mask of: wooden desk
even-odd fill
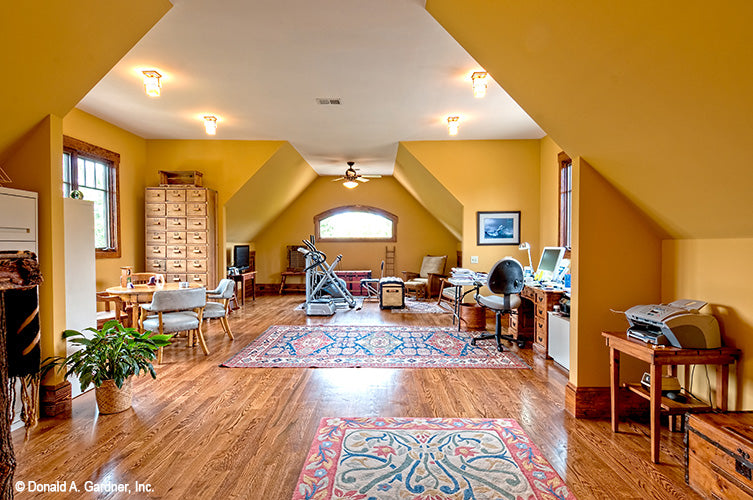
[[[659,463],[660,417],[662,411],[671,416],[689,412],[698,412],[711,411],[713,407],[688,395],[688,402],[680,403],[662,396],[661,387],[662,367],[669,366],[669,375],[676,375],[676,366],[685,365],[685,388],[689,379],[689,365],[700,364],[708,364],[717,365],[717,388],[716,407],[723,411],[727,411],[729,365],[738,360],[741,353],[739,349],[724,347],[716,349],[685,349],[648,344],[641,341],[628,338],[625,332],[601,332],[610,350],[610,368],[611,420],[613,432],[618,432],[619,416],[619,374],[620,354],[623,353],[650,364],[651,385],[648,391],[639,384],[624,384],[627,389],[650,401],[651,453],[651,458],[654,463]]]
[[[139,304],[150,303],[153,295],[155,291],[170,290],[180,290],[179,283],[167,283],[161,286],[155,285],[134,285],[134,288],[130,288],[119,286],[107,288],[106,292],[112,295],[118,296],[124,303],[132,305],[131,312],[131,326],[137,329],[139,317]],[[203,286],[198,284],[190,283],[189,288],[199,288]]]
[[[256,271],[248,271],[237,275],[228,275],[228,279],[233,279],[236,283],[236,297],[239,297],[241,305],[244,305],[245,301],[245,297],[247,294],[247,288],[249,283],[251,284],[252,300],[255,300],[255,283]]]
[[[523,300],[519,308],[510,314],[508,334],[517,340],[523,341],[532,338],[534,350],[548,357],[548,312],[553,310],[554,305],[558,303],[564,292],[563,290],[548,289],[537,286],[525,285],[520,295]]]

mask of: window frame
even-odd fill
[[[558,236],[559,246],[565,247],[570,252],[572,243],[572,160],[565,152],[558,153],[558,176],[559,180],[558,199]]]
[[[95,258],[121,258],[120,200],[119,184],[119,174],[120,154],[83,141],[63,135],[63,152],[71,155],[71,165],[76,165],[79,156],[95,160],[109,165],[109,185],[115,188],[108,190],[110,208],[109,212],[110,240],[111,248],[95,248]],[[75,182],[75,189],[79,188],[79,184]],[[76,177],[72,174],[71,181]]]
[[[315,236],[317,242],[397,242],[397,232],[398,216],[387,211],[376,207],[357,205],[351,205],[333,208],[320,213],[314,216]],[[360,212],[374,214],[389,219],[392,223],[392,237],[388,238],[322,238],[320,232],[320,222],[324,219],[345,212]]]

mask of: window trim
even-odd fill
[[[315,236],[317,242],[397,242],[397,230],[398,216],[379,208],[370,206],[354,205],[338,207],[322,212],[314,216]],[[343,212],[360,212],[378,215],[391,220],[392,224],[392,238],[322,238],[320,232],[320,221]]]
[[[571,239],[572,237],[572,160],[565,152],[558,153],[558,175],[559,181],[558,198],[558,237],[559,245],[570,251],[572,243],[572,241],[566,241],[566,236],[569,232]],[[570,177],[570,181],[569,186],[566,186],[564,175],[567,169],[569,165]],[[566,193],[569,193],[570,204],[568,208],[564,206]]]
[[[107,163],[111,166],[110,171],[110,183],[115,186],[114,191],[111,191],[110,200],[111,206],[114,202],[115,209],[110,211],[110,227],[114,234],[111,241],[115,244],[114,248],[107,249],[95,248],[95,254],[96,258],[121,258],[120,196],[119,185],[120,187],[119,174],[120,154],[83,141],[63,135],[63,151],[72,155],[72,159],[77,158],[79,155],[99,160]]]

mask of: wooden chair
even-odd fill
[[[114,319],[119,321],[123,326],[127,327],[131,326],[130,316],[126,310],[125,305],[119,297],[111,295],[104,291],[96,293],[96,299],[97,303],[104,303],[104,311],[97,311],[97,329],[101,329],[106,322]]]
[[[204,309],[203,319],[219,319],[224,331],[232,341],[234,337],[231,331],[227,320],[227,316],[230,306],[230,302],[235,296],[235,282],[231,279],[222,279],[216,289],[207,292],[207,302]]]
[[[209,352],[201,328],[204,309],[206,304],[206,288],[198,288],[171,290],[159,290],[154,292],[151,303],[141,305],[140,326],[141,331],[150,331],[161,334],[188,332],[188,346],[193,348],[197,340],[206,356]],[[157,364],[162,364],[163,347],[158,350]]]
[[[422,296],[422,298],[432,298],[438,294],[441,286],[441,278],[446,277],[444,273],[447,257],[446,255],[440,256],[432,256],[428,255],[423,258],[421,268],[419,272],[403,271],[404,279],[406,290],[415,290],[417,297]]]
[[[285,292],[288,277],[293,276],[305,276],[305,256],[296,250],[302,245],[289,245],[286,247],[287,261],[287,267],[285,271],[281,272],[281,283],[279,293],[281,295]]]

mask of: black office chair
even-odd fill
[[[477,340],[496,339],[498,351],[503,351],[501,340],[503,339],[516,342],[520,348],[524,346],[524,341],[515,339],[511,336],[501,334],[501,319],[503,314],[508,313],[520,306],[521,300],[519,293],[523,290],[524,284],[523,269],[520,263],[512,257],[507,257],[494,264],[488,274],[488,288],[497,295],[483,296],[476,292],[475,298],[478,304],[489,308],[495,311],[495,334],[483,334],[470,340],[473,346]]]

